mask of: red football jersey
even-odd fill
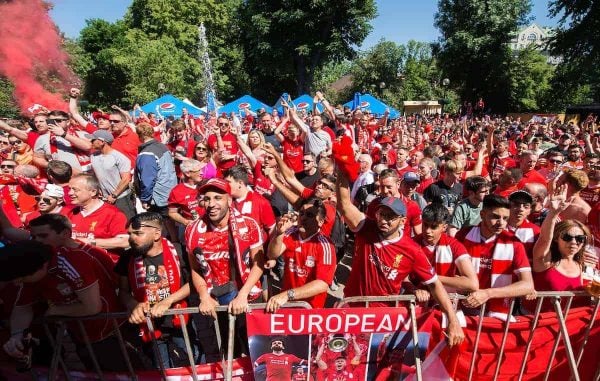
[[[373,296],[396,295],[400,293],[402,281],[410,274],[414,274],[423,284],[429,284],[438,280],[435,271],[419,246],[404,234],[393,240],[382,240],[379,235],[377,226],[375,221],[367,218],[360,225],[355,236],[355,250],[351,272],[344,293],[346,297],[355,296]]]
[[[296,226],[285,233],[283,240],[286,250],[282,253],[285,264],[282,290],[287,290],[302,286],[314,280],[320,279],[329,285],[333,280],[336,267],[335,252],[335,248],[329,239],[324,235],[317,233],[305,239],[301,239]],[[313,308],[323,308],[328,292],[324,292],[307,299]]]
[[[127,234],[126,226],[127,222],[127,217],[117,207],[103,202],[97,209],[87,213],[83,211],[80,207],[76,207],[70,210],[67,215],[72,224],[72,239],[85,238],[91,233],[97,238],[112,238],[118,235]]]
[[[197,187],[184,183],[179,183],[171,191],[168,198],[168,208],[177,208],[182,216],[187,219],[193,219],[192,210],[195,210],[200,216],[203,209],[199,206],[198,197],[198,192]]]
[[[62,305],[70,304],[78,301],[76,291],[83,290],[98,282],[102,305],[100,313],[118,312],[123,310],[117,298],[116,291],[116,276],[112,270],[113,263],[105,251],[83,243],[75,248],[69,248],[61,247],[51,260],[48,269],[48,274],[39,282],[25,284],[16,305],[27,305],[39,299],[48,300],[51,304]],[[110,319],[82,320],[90,342],[98,341],[107,337],[112,333],[113,329]],[[78,339],[82,341],[77,324],[73,321],[71,331]]]
[[[287,381],[292,379],[292,367],[296,364],[300,364],[306,361],[292,354],[287,354],[283,353],[279,355],[274,353],[265,353],[258,358],[255,362],[255,366],[265,364],[267,373],[266,377],[266,381]]]
[[[267,239],[271,228],[275,225],[276,222],[272,207],[268,200],[259,194],[253,191],[249,191],[243,200],[234,200],[233,205],[240,214],[253,218],[259,225],[262,229],[263,235],[263,240]]]

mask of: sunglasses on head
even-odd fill
[[[572,242],[573,240],[574,239],[577,244],[582,244],[586,242],[587,238],[585,235],[578,235],[574,236],[567,233],[564,233],[561,237],[561,239],[565,242]]]

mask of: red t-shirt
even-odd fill
[[[116,278],[112,270],[113,263],[108,255],[104,250],[81,243],[78,247],[73,249],[61,247],[58,254],[54,255],[50,261],[47,274],[40,282],[24,284],[22,292],[17,302],[19,306],[30,304],[35,301],[42,299],[57,305],[66,305],[76,302],[78,298],[75,292],[84,290],[98,282],[102,305],[100,313],[118,312],[123,310],[116,296]],[[113,326],[110,319],[82,320],[90,341],[95,342],[108,337],[113,331]],[[71,331],[79,340],[83,342],[76,322],[70,323]]]
[[[282,142],[283,154],[283,160],[295,173],[299,173],[303,171],[303,166],[302,161],[304,154],[304,143],[299,139],[292,141],[287,138]]]
[[[546,186],[547,185],[547,181],[545,177],[540,174],[537,170],[530,170],[529,172],[525,173],[523,173],[523,177],[522,178],[517,185],[518,188],[521,189],[527,184],[532,183],[539,183]]]
[[[66,215],[72,223],[72,239],[87,238],[91,232],[95,238],[112,238],[118,235],[122,235],[127,234],[126,223],[127,225],[127,217],[115,206],[103,202],[100,206],[87,214],[79,207],[75,207],[69,210]]]
[[[580,197],[585,201],[593,208],[600,200],[600,185],[592,186],[593,185],[588,185],[587,187],[580,191]]]
[[[258,160],[255,166],[253,173],[254,177],[253,182],[254,189],[257,193],[261,195],[266,193],[271,194],[275,191],[275,186],[271,182],[268,177],[265,176],[262,171],[262,162]]]
[[[460,274],[457,270],[456,266],[458,262],[465,259],[470,260],[470,257],[464,245],[454,238],[443,233],[437,245],[433,246],[429,246],[424,243],[422,235],[415,238],[415,240],[422,248],[429,261],[434,265],[435,270],[438,275],[452,277]]]
[[[324,235],[317,233],[303,240],[301,238],[296,226],[285,233],[283,240],[286,249],[282,255],[285,264],[282,290],[288,290],[294,288],[300,287],[314,280],[322,280],[328,285],[332,283],[336,267],[335,249],[330,240]],[[327,295],[327,291],[306,299],[314,308],[323,308]]]
[[[207,143],[212,152],[221,152],[225,154],[237,155],[239,149],[236,136],[230,133],[227,133],[221,137],[223,142],[224,150],[220,151],[218,147],[217,140],[216,136],[213,134],[208,137]],[[219,169],[224,170],[233,167],[236,163],[236,159],[231,159],[225,161],[221,161],[217,162]]]
[[[142,144],[137,134],[129,127],[125,127],[121,135],[114,137],[114,141],[111,145],[112,148],[122,153],[130,160],[132,168],[135,168],[136,160],[139,150],[139,146]]]
[[[250,217],[256,221],[262,229],[264,242],[268,238],[268,234],[276,222],[272,207],[267,199],[255,192],[249,191],[243,200],[234,200],[233,202],[234,208],[243,215]]]
[[[168,207],[173,209],[177,208],[182,216],[187,219],[193,219],[192,210],[196,210],[197,214],[202,216],[202,209],[199,204],[198,199],[198,192],[197,187],[184,183],[179,183],[171,191],[168,198]]]
[[[421,179],[421,181],[419,185],[416,190],[417,193],[423,194],[423,193],[428,186],[435,182],[435,178],[431,177],[426,179]]]
[[[279,355],[274,353],[265,353],[257,358],[255,362],[255,366],[265,364],[267,374],[266,377],[266,381],[271,381],[292,380],[292,369],[293,365],[302,363],[304,360],[292,354],[283,353]]]
[[[437,280],[437,276],[432,266],[419,246],[407,236],[403,234],[398,238],[391,240],[382,240],[379,235],[376,221],[366,218],[359,226],[355,235],[355,251],[351,270],[344,293],[346,297],[357,296],[375,296],[396,295],[400,293],[402,281],[410,274],[414,274],[423,284],[431,284]]]
[[[493,158],[490,163],[489,172],[490,170],[492,179],[497,179],[504,171],[504,170],[513,168],[517,167],[517,162],[513,158],[509,157],[502,158],[494,157]]]

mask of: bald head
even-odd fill
[[[522,189],[526,191],[532,195],[534,200],[533,211],[538,212],[543,209],[544,201],[548,194],[548,191],[545,185],[538,183],[527,183]]]

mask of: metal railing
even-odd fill
[[[527,362],[543,305],[546,300],[551,299],[554,311],[556,315],[559,328],[558,334],[555,338],[553,347],[544,376],[544,381],[548,380],[552,366],[560,341],[564,342],[565,350],[569,367],[571,372],[571,380],[580,381],[578,367],[583,356],[592,329],[596,320],[600,304],[595,296],[595,305],[584,335],[581,347],[575,356],[566,324],[566,320],[574,297],[592,298],[589,294],[583,291],[571,292],[547,292],[539,291],[537,295],[536,307],[527,343],[525,347],[518,377],[519,381],[523,379]],[[342,307],[356,303],[364,303],[366,308],[372,303],[393,303],[397,307],[401,303],[407,303],[411,319],[411,328],[414,346],[415,366],[415,375],[418,381],[423,380],[420,355],[418,347],[418,330],[416,316],[416,299],[414,295],[401,295],[397,296],[367,297],[353,297],[345,298],[336,303],[336,307]],[[468,381],[473,380],[476,363],[476,355],[479,347],[487,305],[485,302],[479,309],[479,317],[468,374]],[[493,380],[497,380],[499,376],[511,322],[512,312],[509,312],[506,318],[496,366],[494,372]],[[449,294],[455,308],[459,301],[467,297],[459,294]],[[598,364],[593,381],[600,381],[600,364]],[[508,310],[513,312],[516,299],[512,298]]]
[[[68,381],[72,379],[67,365],[62,356],[63,345],[66,333],[65,324],[73,321],[77,326],[82,339],[93,364],[94,370],[98,379],[104,381],[106,378],[100,366],[83,324],[84,320],[109,319],[114,327],[114,332],[119,344],[120,350],[127,367],[127,371],[131,380],[139,380],[126,348],[126,343],[120,331],[118,321],[129,318],[129,314],[125,312],[102,314],[84,317],[48,317],[43,319],[44,329],[53,349],[53,355],[48,373],[48,381],[58,380],[59,365]],[[199,380],[189,334],[185,321],[185,315],[199,314],[198,307],[168,309],[162,316],[172,316],[179,320],[187,354],[192,380]],[[222,357],[221,362],[224,380],[231,381],[233,377],[233,364],[236,316],[228,314],[227,353]],[[154,320],[147,314],[146,321],[152,341],[153,352],[162,379],[167,380],[167,373],[162,360],[155,334]],[[299,301],[286,303],[283,308],[298,308],[311,309],[310,303]],[[218,345],[222,350],[221,334],[218,320],[214,325]],[[266,309],[266,303],[249,304],[249,310],[262,310]],[[215,307],[216,313],[228,313],[228,305]],[[56,335],[52,335],[49,324],[57,324]]]
[[[523,379],[544,303],[550,299],[556,317],[558,329],[544,375],[544,380],[549,380],[554,358],[562,340],[572,380],[578,381],[581,379],[578,368],[582,360],[593,328],[598,316],[599,303],[597,297],[588,323],[585,327],[579,350],[574,350],[566,323],[573,299],[582,297],[591,298],[586,292],[538,292],[535,312],[531,315],[530,328],[519,369],[518,381]],[[65,324],[75,324],[91,359],[96,376],[99,380],[107,380],[100,366],[86,332],[83,321],[95,319],[107,319],[111,323],[123,357],[127,365],[127,372],[131,380],[138,380],[138,376],[129,356],[125,341],[119,329],[119,322],[127,318],[128,314],[124,312],[78,318],[60,317],[45,318],[42,323],[54,351],[48,374],[48,380],[56,380],[61,372],[67,380],[72,380],[67,363],[62,357],[62,350],[65,340],[66,331]],[[388,303],[396,306],[405,305],[410,313],[410,326],[414,347],[415,375],[417,380],[423,380],[422,367],[418,342],[418,331],[415,295],[400,295],[396,296],[346,298],[336,303],[337,308],[359,303],[368,306],[373,303]],[[203,375],[197,375],[190,336],[185,323],[184,316],[198,313],[198,307],[171,309],[163,314],[179,319],[181,332],[184,340],[192,379],[196,380]],[[231,380],[233,376],[235,325],[236,317],[228,314],[227,351],[221,355],[221,369],[225,380]],[[472,354],[468,371],[468,380],[477,379],[476,369],[478,348],[483,330],[486,305],[480,307],[475,336],[471,350]],[[498,361],[494,370],[494,380],[499,378],[511,323],[511,313],[503,323],[502,338],[499,342]],[[148,317],[146,321],[152,338],[152,348],[162,379],[166,379],[167,375],[154,334],[154,320]],[[311,308],[306,302],[287,303],[284,308]],[[222,348],[221,337],[218,321],[214,325],[219,348]],[[450,294],[455,306],[466,296]],[[250,310],[264,309],[266,304],[250,304]],[[600,381],[600,366],[598,364],[593,380]],[[217,313],[227,313],[227,306],[217,306]],[[57,325],[56,334],[52,335],[51,324]],[[513,310],[515,303],[512,299],[509,312]]]

